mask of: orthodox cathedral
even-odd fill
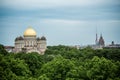
[[[40,54],[44,54],[44,53],[46,49],[47,41],[46,43],[46,38],[44,36],[40,37],[37,37],[37,34],[35,30],[31,27],[30,27],[26,29],[23,35],[24,36],[20,36],[15,39],[15,45],[14,52],[17,52],[15,53],[20,52],[28,52],[26,53],[33,52],[38,52]]]

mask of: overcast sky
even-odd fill
[[[48,45],[57,45],[61,44],[66,45],[82,45],[93,44],[95,43],[96,27],[97,27],[98,36],[100,36],[100,34],[102,34],[104,38],[106,44],[110,44],[112,40],[116,43],[120,43],[120,0],[0,0],[0,44],[9,45],[14,45],[14,39],[18,36],[23,36],[24,31],[26,30],[28,26],[32,26],[36,31],[38,37],[44,36],[48,39],[47,40]]]

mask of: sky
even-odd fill
[[[24,31],[31,25],[33,29],[34,28],[37,33],[37,37],[45,36],[47,39],[47,44],[50,45],[82,45],[95,44],[96,31],[98,34],[98,38],[102,34],[103,37],[106,45],[110,44],[113,40],[116,44],[120,44],[120,0],[0,0],[0,44],[2,44],[8,46],[14,46],[14,42],[15,38],[19,36],[23,36]]]

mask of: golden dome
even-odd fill
[[[36,31],[31,27],[30,27],[26,29],[24,33],[24,37],[31,37],[31,36],[35,37],[36,35]]]

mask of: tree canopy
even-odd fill
[[[34,52],[30,53],[26,53],[22,52],[18,53],[9,53],[5,50],[3,45],[0,45],[0,80],[120,80],[120,49],[104,49],[94,50],[90,48],[81,49],[77,49],[75,48],[62,45],[56,46],[48,46],[46,51],[44,55],[40,55],[40,54]]]

